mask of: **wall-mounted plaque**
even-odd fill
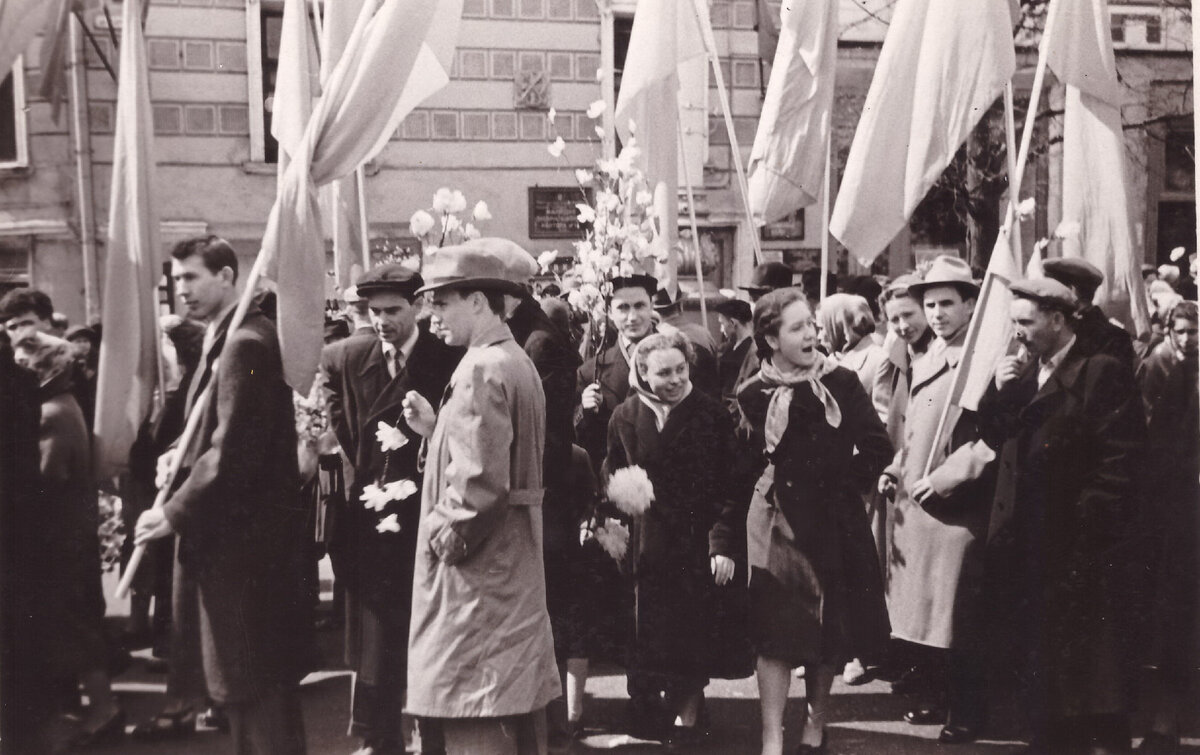
[[[586,195],[579,187],[529,187],[528,192],[529,239],[581,239],[584,235],[584,229],[578,221],[577,203],[592,203],[590,189]]]

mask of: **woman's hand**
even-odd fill
[[[721,555],[713,555],[710,560],[710,567],[714,577],[715,584],[722,586],[726,584],[732,579],[735,569],[734,561],[729,557]]]

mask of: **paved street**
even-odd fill
[[[1021,748],[1015,714],[1004,706],[993,711],[987,739],[974,744],[942,749],[935,742],[939,726],[911,726],[899,720],[910,701],[890,694],[888,683],[878,681],[857,687],[848,687],[837,681],[828,747],[831,755],[865,755],[875,753],[906,755],[938,751],[955,755],[1011,754]],[[318,635],[326,667],[308,677],[302,687],[309,752],[315,755],[349,755],[358,743],[344,736],[349,706],[350,673],[340,667],[340,630],[324,630]],[[671,751],[706,755],[757,755],[759,742],[759,710],[754,679],[714,682],[705,690],[713,734],[705,745]],[[585,717],[587,736],[567,752],[615,751],[625,755],[667,752],[663,746],[631,739],[619,733],[625,719],[625,679],[619,669],[606,669],[589,681]],[[150,716],[163,704],[166,676],[149,672],[144,661],[149,651],[137,652],[133,665],[114,683],[131,725]],[[228,736],[215,732],[201,732],[188,739],[169,743],[126,743],[92,752],[137,755],[224,755],[228,750]],[[1186,733],[1186,752],[1200,753],[1200,701]],[[798,700],[788,708],[789,733],[797,737],[803,720],[803,704]],[[803,682],[796,680],[791,691],[794,698],[803,697]],[[114,601],[109,612],[119,616],[124,606]]]

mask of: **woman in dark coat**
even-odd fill
[[[1149,730],[1139,751],[1171,754],[1179,749],[1179,717],[1188,698],[1188,685],[1200,660],[1200,451],[1200,400],[1196,391],[1200,373],[1197,356],[1197,309],[1194,301],[1175,306],[1168,321],[1169,337],[1178,347],[1178,357],[1169,365],[1149,400],[1148,457],[1149,480],[1146,502],[1150,515],[1156,559],[1156,570],[1151,593],[1149,660],[1154,667],[1145,704],[1149,714]]]
[[[38,525],[46,535],[47,563],[52,565],[42,589],[51,620],[47,627],[48,675],[58,678],[79,678],[89,699],[89,707],[75,741],[78,745],[99,744],[118,739],[124,734],[124,716],[112,695],[107,669],[108,650],[103,623],[105,611],[98,546],[97,490],[90,474],[90,439],[82,410],[72,394],[75,365],[71,344],[58,338],[43,336],[20,346],[16,360],[36,373],[40,384],[41,416],[39,447],[43,510]]]
[[[750,674],[750,654],[744,631],[744,603],[738,603],[746,569],[738,546],[744,513],[734,461],[737,455],[733,423],[721,402],[693,388],[690,380],[691,344],[681,333],[649,335],[634,352],[635,393],[616,409],[609,424],[607,456],[603,470],[609,501],[632,519],[629,550],[634,582],[635,617],[628,662],[628,688],[636,733],[648,738],[687,742],[703,734],[703,690],[710,677],[737,678]],[[650,480],[653,501],[629,495],[631,477]]]
[[[739,391],[739,403],[752,428],[765,465],[754,489],[747,521],[750,574],[751,636],[758,656],[757,675],[762,704],[763,755],[779,755],[783,747],[783,719],[792,668],[806,665],[809,711],[799,752],[819,752],[823,749],[829,691],[834,677],[853,651],[866,656],[883,651],[889,632],[881,572],[862,498],[893,453],[891,444],[870,399],[855,373],[832,363],[818,351],[813,316],[802,290],[791,288],[774,291],[756,302],[754,317],[755,339],[762,361],[759,374]]]

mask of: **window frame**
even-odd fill
[[[11,73],[13,85],[13,116],[16,147],[16,155],[14,160],[0,161],[0,170],[17,169],[27,168],[29,164],[28,123],[27,104],[25,86],[24,55],[18,55],[11,69]]]

